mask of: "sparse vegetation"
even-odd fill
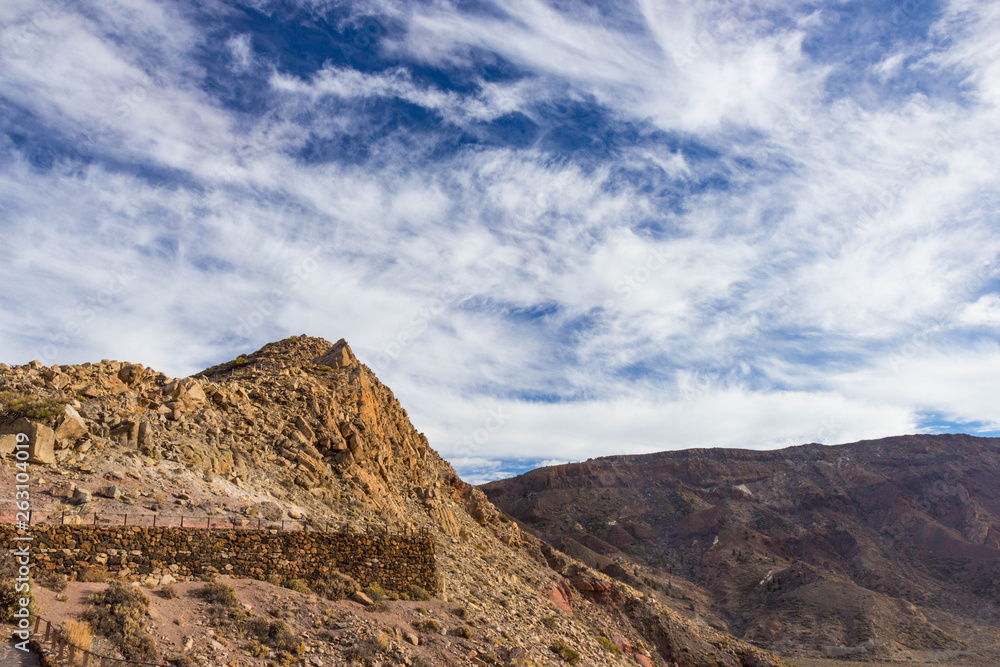
[[[431,594],[423,588],[412,584],[407,588],[406,593],[411,600],[418,601],[427,601],[432,598]]]
[[[391,640],[385,633],[379,632],[375,632],[372,636],[363,638],[348,649],[345,655],[350,665],[360,665],[368,667],[382,664],[381,657],[388,647]]]
[[[139,588],[128,585],[121,581],[114,581],[103,591],[93,594],[88,601],[91,605],[81,616],[82,620],[88,622],[95,632],[109,639],[127,659],[142,661],[156,661],[158,654],[155,640],[145,632],[148,625],[148,615],[149,599]]]
[[[102,568],[90,567],[82,570],[78,573],[77,580],[82,582],[95,583],[103,583],[108,581],[108,572]]]
[[[383,599],[384,600],[379,600],[368,606],[365,610],[372,612],[384,612],[388,611],[389,607],[387,600]]]
[[[37,398],[25,393],[11,390],[0,391],[0,422],[8,422],[24,417],[42,421],[50,421],[56,418],[64,409],[68,401],[61,395],[50,397]]]
[[[570,647],[561,640],[556,640],[549,648],[564,661],[572,665],[577,664],[580,660],[580,654],[575,650]]]
[[[52,572],[44,572],[35,577],[35,581],[40,585],[54,592],[59,593],[65,590],[68,584],[66,576],[57,574]]]
[[[160,589],[159,594],[162,598],[167,599],[174,599],[178,597],[178,593],[175,586],[172,584],[167,584]]]
[[[543,624],[550,629],[556,629],[557,625],[557,620],[555,616],[547,616],[542,619]]]
[[[284,587],[297,592],[305,594],[310,594],[312,591],[304,580],[298,578],[286,580],[282,585]]]
[[[282,620],[268,621],[261,617],[253,617],[246,624],[246,631],[248,636],[280,653],[283,652],[292,656],[302,655],[305,651],[305,644],[292,630],[288,623]]]
[[[603,636],[598,636],[597,639],[598,643],[605,649],[610,652],[616,655],[620,655],[621,651],[618,646],[614,644],[611,640]]]
[[[221,582],[210,582],[196,593],[211,604],[209,612],[215,622],[221,624],[231,620],[241,620],[247,615],[232,586]]]
[[[429,618],[415,624],[415,628],[420,631],[429,634],[439,634],[442,628],[441,624],[436,619]]]
[[[739,563],[744,564],[751,562],[751,558],[750,554],[745,553],[741,550],[733,549],[732,554],[733,558]]]
[[[377,584],[370,584],[363,589],[363,592],[374,601],[380,601],[386,597],[386,593],[384,589]]]
[[[455,634],[460,637],[467,639],[472,638],[472,632],[468,627],[464,626],[460,626],[455,629]]]
[[[93,642],[93,636],[91,627],[88,623],[75,619],[67,619],[60,625],[59,634],[63,640],[78,648],[86,650],[90,650]]]
[[[331,571],[327,575],[312,582],[312,586],[315,592],[331,600],[340,600],[349,597],[361,588],[357,582],[351,577],[338,571]]]
[[[229,362],[228,367],[232,369],[243,367],[249,365],[250,361],[245,355],[241,354],[235,359]]]

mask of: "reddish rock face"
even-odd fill
[[[635,659],[638,664],[644,667],[653,667],[653,664],[649,657],[642,654],[635,654]]]
[[[572,608],[569,603],[574,597],[573,591],[564,583],[561,583],[546,591],[549,598],[561,611],[572,614]]]
[[[628,654],[632,653],[632,648],[630,642],[626,638],[619,636],[615,636],[610,640],[616,646],[624,653]]]
[[[555,545],[609,575],[670,601],[690,595],[689,607],[704,599],[702,613],[709,617],[717,604],[717,623],[731,626],[742,637],[765,643],[854,646],[869,640],[919,649],[951,649],[970,644],[1000,646],[1000,620],[988,616],[1000,600],[1000,439],[961,435],[915,435],[835,446],[807,445],[776,451],[696,450],[604,458],[536,470],[482,487],[492,502]],[[941,612],[959,615],[975,629],[963,630],[960,623],[940,626],[931,620]],[[580,579],[573,586],[591,595],[599,582]]]

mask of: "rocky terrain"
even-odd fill
[[[1000,439],[953,435],[914,435],[835,446],[812,444],[777,451],[697,450],[599,458],[580,463],[539,469],[482,487],[492,501],[531,534],[678,610],[688,607],[713,626],[789,657],[835,657],[857,660],[928,660],[936,664],[999,664],[1000,655]]]
[[[138,627],[155,642],[160,659],[180,664],[271,665],[585,665],[778,666],[783,661],[706,623],[697,609],[667,605],[629,584],[598,571],[522,531],[475,488],[463,482],[414,427],[394,395],[354,355],[347,344],[298,335],[186,378],[172,378],[138,364],[114,361],[46,367],[36,362],[13,367],[0,364],[0,481],[5,521],[13,520],[15,433],[31,434],[32,521],[115,524],[127,513],[133,522],[184,515],[244,527],[257,521],[282,521],[309,529],[427,531],[435,538],[439,586],[429,601],[406,601],[407,591],[389,591],[381,602],[358,594],[335,601],[316,594],[317,582],[226,580],[234,592],[225,601],[206,602],[203,582],[184,580],[166,565],[143,578],[151,602],[140,605]],[[137,577],[93,558],[82,560],[68,581],[37,577],[41,614],[56,621],[88,613],[87,594],[113,589],[99,580]],[[104,651],[116,650],[113,642],[97,637]]]

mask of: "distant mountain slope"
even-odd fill
[[[481,487],[493,503],[532,532],[610,574],[656,591],[663,598],[688,598],[719,626],[779,650],[897,656],[910,649],[946,653],[970,649],[991,654],[1000,644],[1000,439],[955,435],[913,435],[835,446],[813,444],[772,451],[710,449],[600,458],[581,463],[539,469]]]

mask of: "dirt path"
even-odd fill
[[[4,667],[38,667],[40,663],[37,656],[33,653],[29,653],[16,649],[13,643],[8,641],[0,644],[0,664]]]

